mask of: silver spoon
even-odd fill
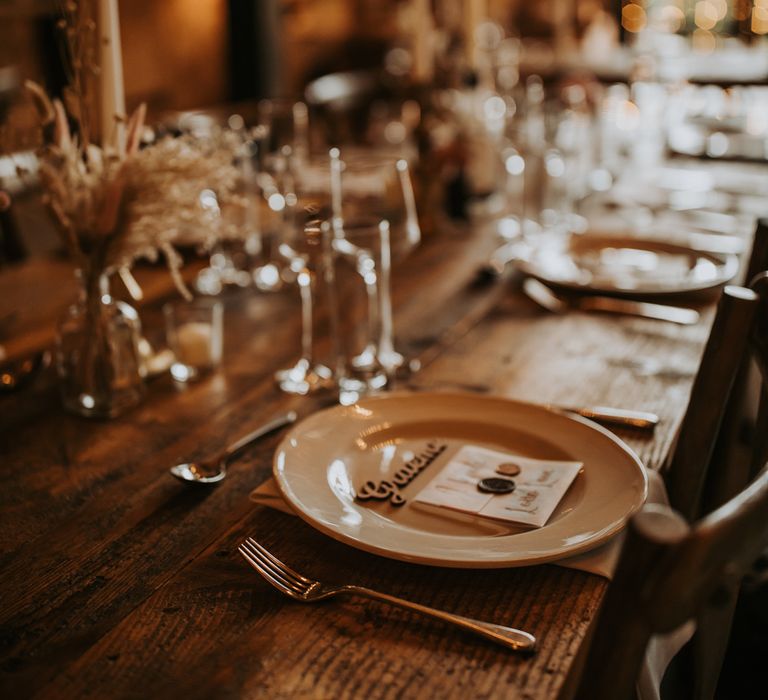
[[[297,419],[297,414],[294,410],[289,412],[261,425],[226,448],[222,454],[211,460],[178,464],[170,468],[171,474],[181,480],[187,482],[203,484],[216,484],[225,478],[229,461],[241,450],[260,438],[287,425],[294,423]]]

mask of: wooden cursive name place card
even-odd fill
[[[428,442],[425,448],[404,462],[403,466],[394,473],[390,479],[377,482],[370,480],[365,482],[356,494],[356,499],[360,501],[372,500],[383,501],[388,501],[395,506],[402,506],[406,501],[400,490],[406,487],[423,471],[430,465],[448,448],[448,444],[437,444],[433,442]]]

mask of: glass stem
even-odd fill
[[[301,362],[305,363],[308,369],[312,367],[314,354],[313,351],[313,309],[312,274],[306,267],[298,273],[297,280],[299,288],[301,303],[302,329],[301,337],[302,355]]]
[[[362,277],[365,287],[368,305],[368,337],[365,350],[365,354],[370,355],[370,360],[371,364],[376,363],[376,349],[379,330],[383,325],[380,319],[380,302],[379,277],[375,270],[375,264],[370,256],[363,254],[359,267],[362,271]]]
[[[381,265],[379,275],[380,288],[379,292],[380,323],[381,333],[379,341],[379,352],[382,363],[388,369],[399,365],[402,361],[393,344],[393,325],[392,306],[390,290],[391,276],[391,251],[388,222],[382,222],[380,226],[381,257]]]

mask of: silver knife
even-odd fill
[[[659,418],[655,413],[601,406],[575,407],[556,406],[555,408],[580,415],[584,417],[598,422],[626,427],[632,427],[640,429],[652,429],[659,423]]]
[[[693,309],[610,297],[588,296],[570,302],[572,307],[586,311],[599,311],[603,312],[625,314],[666,321],[683,325],[692,325],[697,323],[699,319],[699,313]]]
[[[625,314],[666,321],[686,325],[691,325],[697,323],[699,319],[699,313],[692,309],[603,296],[589,296],[564,298],[559,296],[551,289],[540,281],[533,278],[527,278],[523,284],[523,290],[526,295],[541,306],[555,313],[562,313],[570,309]]]

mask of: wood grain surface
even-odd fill
[[[289,406],[306,415],[318,405],[313,399],[283,396],[273,383],[273,372],[296,360],[299,340],[298,296],[291,288],[271,295],[246,290],[226,294],[224,367],[209,379],[180,389],[165,377],[151,381],[145,402],[125,416],[104,423],[70,416],[60,408],[52,369],[23,391],[0,398],[0,697],[304,698],[555,698],[573,691],[576,660],[607,585],[603,578],[553,565],[490,571],[461,571],[410,565],[369,555],[328,539],[296,518],[251,504],[247,494],[269,476],[278,435],[266,438],[244,452],[218,488],[194,488],[172,479],[166,470],[174,463],[213,454],[234,438]],[[657,412],[662,419],[654,433],[618,432],[651,469],[664,464],[683,414],[712,316],[714,296],[689,300],[703,315],[698,326],[684,327],[656,321],[576,313],[552,316],[521,295],[514,275],[490,280],[477,274],[497,242],[480,228],[474,232],[447,230],[437,234],[398,267],[393,286],[399,349],[431,360],[413,380],[423,387],[454,389],[462,386],[538,403],[611,405]],[[307,607],[282,597],[243,562],[235,548],[246,535],[253,535],[302,572],[334,581],[355,582],[454,612],[527,629],[540,638],[539,652],[527,658],[401,610],[350,598]],[[42,299],[57,292],[41,282],[40,270],[31,264],[0,280],[2,308],[27,313],[31,284]],[[148,335],[161,336],[160,301],[171,286],[158,281],[151,301],[139,308]],[[27,327],[40,328],[53,321],[53,304]]]

